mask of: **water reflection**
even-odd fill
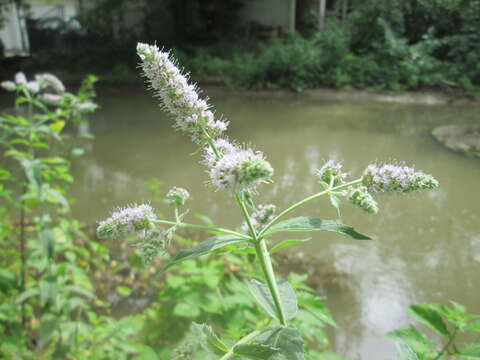
[[[373,160],[385,161],[399,159],[433,174],[440,180],[441,188],[437,191],[417,196],[396,197],[388,196],[380,198],[381,214],[371,217],[346,204],[342,212],[342,220],[375,237],[373,242],[356,242],[330,234],[317,234],[302,250],[347,276],[348,286],[327,290],[328,302],[340,327],[333,333],[336,349],[348,359],[386,360],[394,358],[394,344],[383,336],[386,332],[408,324],[407,305],[416,302],[445,302],[450,299],[464,303],[470,310],[480,312],[480,293],[477,276],[480,271],[480,229],[479,225],[480,197],[478,190],[479,160],[468,159],[444,149],[433,140],[429,134],[432,127],[441,124],[478,122],[478,110],[474,108],[324,101],[298,96],[292,98],[243,96],[213,89],[207,92],[217,107],[231,122],[231,137],[251,143],[266,153],[275,168],[274,184],[261,187],[258,202],[276,202],[280,208],[315,191],[319,187],[311,172],[325,160],[332,158],[344,161],[345,168],[357,176]],[[206,176],[190,141],[170,128],[170,122],[142,90],[135,93],[100,94],[102,109],[91,126],[96,138],[91,150],[76,167],[75,197],[79,199],[74,212],[89,223],[105,216],[113,206],[150,199],[146,181],[155,177],[164,182],[166,191],[173,185],[185,187],[193,194],[192,212],[203,212],[220,224],[236,226],[239,222],[238,212],[231,204],[231,198],[220,192],[209,191],[205,188]],[[334,219],[338,216],[326,201],[320,201],[297,213]]]

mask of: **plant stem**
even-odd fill
[[[453,331],[449,337],[447,342],[440,352],[434,359],[434,360],[438,360],[441,359],[442,355],[446,352],[454,340],[458,329],[456,326]]]
[[[152,222],[160,224],[176,226],[185,228],[189,228],[193,229],[211,231],[222,232],[222,233],[234,235],[247,240],[252,240],[250,239],[252,238],[247,235],[234,231],[228,229],[206,226],[193,224],[163,220],[156,220],[152,221]]]
[[[261,333],[259,330],[256,330],[239,340],[236,344],[232,346],[230,350],[221,357],[220,360],[226,360],[230,359],[235,356],[234,351],[233,352],[234,347],[242,344],[246,343],[256,336]]]
[[[240,207],[245,218],[255,245],[255,250],[265,277],[276,308],[279,321],[282,325],[286,325],[286,320],[282,306],[279,292],[269,253],[264,239],[258,239],[255,229],[251,223],[249,215],[244,203],[241,199],[239,195],[236,195],[236,199]]]
[[[258,234],[258,238],[262,238],[262,234],[263,235],[275,224],[283,217],[303,205],[322,196],[334,191],[340,190],[348,187],[362,182],[362,178],[334,187],[328,189],[318,193],[312,195],[292,205],[280,213],[265,226]]]
[[[21,266],[21,287],[22,293],[26,288],[26,259],[25,228],[26,224],[25,223],[25,205],[23,200],[20,205],[20,244]],[[21,312],[22,324],[25,329],[26,326],[25,302],[21,302]],[[23,190],[23,194],[26,192]],[[25,189],[25,185],[24,188]]]

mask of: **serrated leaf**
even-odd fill
[[[390,332],[386,335],[387,337],[399,339],[406,343],[413,350],[420,353],[430,353],[434,345],[431,340],[415,328],[416,327],[411,326],[411,327],[395,330]]]
[[[273,318],[280,320],[276,308],[271,292],[267,285],[254,279],[249,282],[248,287],[252,295],[266,312]],[[288,282],[283,280],[277,281],[280,299],[284,314],[287,320],[294,318],[298,310],[298,304],[295,292]]]
[[[450,334],[442,318],[436,310],[432,306],[428,305],[410,305],[409,309],[411,316],[416,320],[429,327],[438,333],[442,335],[447,336]]]
[[[197,334],[202,341],[202,345],[208,345],[202,347],[206,348],[206,350],[218,355],[222,355],[229,351],[228,347],[220,340],[213,330],[212,327],[206,324],[201,324],[193,323],[192,325],[193,329],[197,332]]]
[[[365,235],[359,233],[352,227],[330,220],[325,220],[304,216],[302,217],[292,218],[272,226],[269,231],[262,236],[267,237],[275,233],[288,232],[299,232],[322,231],[330,231],[339,233],[357,240],[371,240],[371,238]]]
[[[452,355],[459,356],[469,359],[480,359],[480,343],[475,343],[477,344],[468,344],[463,347],[460,351]]]
[[[233,235],[220,235],[209,238],[195,247],[190,249],[179,251],[171,261],[170,263],[165,266],[164,271],[172,266],[185,260],[195,258],[207,254],[212,251],[219,249],[226,246],[244,242],[247,240],[240,238]]]
[[[238,355],[246,357],[249,359],[258,360],[271,360],[272,356],[278,353],[279,349],[268,345],[256,343],[250,343],[248,344],[243,344],[237,345],[233,348],[233,352]]]
[[[270,360],[304,360],[304,351],[303,347],[304,343],[298,330],[290,327],[282,326],[276,326],[272,327],[269,327],[265,329],[258,335],[252,339],[251,343],[257,343],[269,346],[273,348],[278,348],[278,352],[274,354]]]
[[[275,245],[269,250],[270,254],[277,252],[282,249],[299,244],[309,241],[312,238],[308,238],[304,239],[293,239],[285,240],[280,242]]]

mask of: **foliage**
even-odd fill
[[[414,326],[393,331],[388,334],[389,337],[400,340],[398,347],[400,355],[400,360],[414,359],[423,360],[441,359],[450,357],[462,359],[480,359],[480,315],[468,314],[465,308],[461,305],[452,301],[449,306],[438,304],[413,305],[409,308],[411,317],[433,332],[439,339],[432,339],[427,335]],[[459,341],[458,337],[471,340],[469,341]]]
[[[69,216],[68,186],[73,180],[70,170],[70,161],[84,153],[80,146],[92,136],[84,132],[76,138],[72,135],[78,126],[88,121],[85,114],[95,110],[93,85],[97,79],[93,76],[88,76],[76,94],[68,93],[59,79],[49,73],[36,76],[36,80],[28,81],[23,73],[17,73],[14,82],[3,82],[1,86],[16,93],[16,111],[12,114],[3,114],[0,118],[0,151],[6,160],[5,167],[0,169],[1,178],[0,189],[6,206],[1,208],[0,245],[3,255],[0,264],[0,353],[2,358],[13,359],[63,359],[69,357],[80,359],[128,359],[130,355],[145,353],[151,350],[136,343],[130,336],[136,334],[143,325],[141,319],[133,316],[119,320],[95,314],[94,306],[106,307],[95,295],[94,286],[88,275],[92,268],[101,268],[108,255],[107,249],[95,242],[88,242],[80,224]]]

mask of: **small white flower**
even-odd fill
[[[273,218],[276,210],[276,206],[272,204],[265,205],[258,205],[257,210],[250,215],[250,221],[255,230],[258,230],[261,226],[265,225],[270,222]],[[241,228],[244,233],[249,234],[249,229],[248,225],[245,220]]]
[[[28,83],[27,81],[26,87],[29,91],[29,92],[33,94],[37,94],[40,90],[40,86],[38,82],[36,81],[29,81]]]
[[[61,95],[54,94],[48,93],[44,93],[46,94],[42,94],[39,96],[39,100],[48,105],[57,106],[58,106],[62,103],[62,99],[63,99]]]
[[[247,149],[237,149],[225,153],[214,165],[209,171],[210,178],[213,185],[220,189],[230,191],[234,193],[238,193],[245,190],[252,190],[261,183],[266,182],[270,179],[274,172],[272,166],[264,158],[263,154],[259,152],[255,152],[249,148]]]
[[[20,86],[26,86],[27,84],[27,79],[24,73],[23,72],[19,72],[15,74],[15,83]]]
[[[371,163],[365,170],[362,177],[362,183],[371,193],[384,192],[390,192],[405,193],[417,190],[428,189],[434,189],[439,185],[437,180],[432,176],[409,167],[390,164],[386,164],[379,166]]]
[[[190,198],[190,194],[189,193],[186,189],[179,187],[172,187],[174,188],[170,189],[166,196],[166,200],[168,204],[175,207],[179,207],[184,205],[186,201]]]
[[[341,185],[344,181],[348,174],[342,172],[342,164],[334,162],[333,160],[329,160],[318,170],[316,170],[315,175],[322,181],[328,185],[337,186]]]
[[[39,74],[35,76],[36,79],[39,83],[41,88],[44,89],[49,88],[58,93],[62,93],[66,90],[64,85],[62,81],[57,77],[55,75],[48,73],[44,73],[46,74]]]
[[[0,83],[0,85],[1,87],[8,91],[15,91],[17,88],[16,84],[14,82],[10,81],[4,81]]]
[[[94,103],[90,102],[86,102],[84,103],[79,103],[73,104],[73,106],[77,111],[82,112],[94,112],[98,107],[98,105]]]
[[[97,235],[101,238],[109,237],[118,238],[130,234],[135,233],[138,235],[146,234],[144,232],[153,228],[152,221],[156,220],[157,218],[153,208],[145,204],[141,205],[135,205],[118,210],[112,213],[112,215],[106,220],[99,222],[99,225],[97,229]]]

